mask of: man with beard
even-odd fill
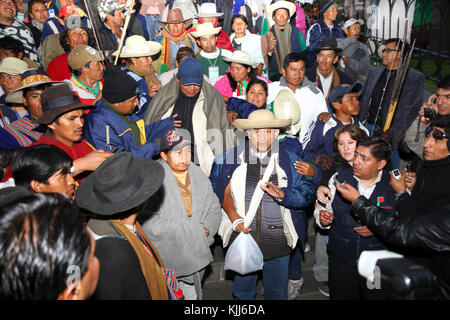
[[[102,150],[97,150],[82,138],[84,122],[84,110],[94,106],[84,105],[76,95],[72,91],[69,85],[63,84],[46,89],[41,95],[42,107],[42,114],[35,122],[48,127],[46,133],[37,141],[33,145],[47,144],[56,146],[66,152],[73,159],[73,165],[70,170],[71,175],[76,178],[79,183],[89,172],[95,170],[104,160],[113,154]]]

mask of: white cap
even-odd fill
[[[349,28],[351,26],[356,23],[359,23],[361,26],[364,25],[364,21],[361,19],[357,19],[352,18],[348,19],[345,23],[343,27],[345,29]]]

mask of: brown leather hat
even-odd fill
[[[78,96],[73,93],[69,84],[61,84],[63,85],[54,86],[46,89],[41,93],[42,112],[41,116],[36,120],[37,123],[46,125],[52,123],[58,117],[63,114],[73,110],[79,109],[92,108],[96,106],[82,104]]]

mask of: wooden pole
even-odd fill
[[[84,2],[85,7],[87,11],[87,13],[92,24],[93,32],[96,43],[98,49],[102,54],[104,59],[105,58],[106,58],[102,48],[98,40],[97,33],[98,27],[95,20],[92,18],[91,9],[87,0],[83,0]],[[103,66],[105,66],[105,62],[104,60],[100,61],[102,62]]]
[[[115,57],[114,65],[116,65],[120,55],[123,45],[123,41],[125,37],[128,25],[131,17],[131,13],[135,3],[135,0],[132,0],[131,6],[127,9],[127,15],[123,29],[119,45],[117,52],[116,59]]]
[[[276,45],[275,43],[274,50],[274,51],[278,68],[278,72],[281,73],[281,68],[280,61]],[[270,31],[270,27],[269,22],[267,10],[265,4],[264,6],[264,10],[266,18],[267,23],[269,28],[269,33],[273,35]]]

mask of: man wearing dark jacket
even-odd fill
[[[380,238],[398,246],[413,256],[407,256],[416,262],[419,253],[421,258],[418,262],[429,266],[437,277],[438,289],[437,298],[450,299],[450,244],[448,236],[450,232],[450,190],[447,185],[450,178],[450,115],[437,117],[426,130],[426,136],[424,146],[424,161],[417,175],[417,181],[415,185],[409,185],[406,169],[399,180],[391,177],[391,183],[398,197],[396,208],[398,217],[386,213],[382,209],[374,207],[364,196],[360,196],[359,192],[347,184],[343,184],[347,191],[338,186],[337,188],[345,199],[353,202],[352,207],[353,215],[367,225]],[[405,192],[412,188],[411,195]]]
[[[337,40],[334,38],[324,38],[321,42],[320,46],[317,50],[317,65],[313,67],[308,67],[306,71],[306,77],[318,87],[322,92],[327,101],[331,91],[336,86],[344,84],[353,85],[354,81],[346,74],[342,71],[336,69],[335,64],[339,61],[339,56],[342,51],[337,45]],[[329,112],[332,113],[331,106],[328,105]]]
[[[366,285],[366,280],[358,274],[357,265],[361,252],[367,250],[385,250],[386,246],[368,227],[352,217],[350,203],[345,199],[336,190],[337,181],[346,182],[379,206],[385,208],[390,215],[394,214],[395,198],[394,191],[389,183],[390,177],[385,168],[390,156],[390,148],[387,142],[379,137],[368,137],[358,141],[352,169],[339,170],[331,179],[328,186],[331,192],[330,198],[325,207],[318,204],[314,213],[317,225],[324,230],[330,228],[328,244],[329,262],[329,280],[330,300],[378,299],[384,299],[386,292],[382,290],[369,290]]]
[[[389,108],[392,93],[401,55],[402,42],[398,39],[388,39],[386,43],[382,56],[382,65],[373,67],[369,72],[366,83],[360,96],[360,111],[359,118],[366,126],[372,134],[383,128]],[[390,128],[385,136],[390,140],[393,150],[392,166],[397,169],[399,160],[398,150],[398,146],[401,136],[409,127],[418,113],[423,101],[423,95],[425,83],[425,77],[423,73],[410,68],[408,68],[396,109]]]

